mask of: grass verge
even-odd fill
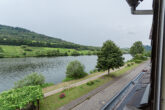
[[[40,103],[40,110],[53,110],[57,109],[62,106],[66,104],[67,104],[73,100],[74,100],[84,95],[100,86],[108,82],[113,79],[112,76],[115,77],[117,77],[127,72],[128,71],[133,69],[139,65],[140,64],[135,64],[128,67],[128,66],[115,72],[112,72],[111,75],[105,75],[93,81],[95,83],[89,84],[91,85],[87,84],[84,84],[80,86],[68,89],[61,92],[48,97],[41,100]],[[61,99],[60,100],[59,96],[61,93],[65,93],[66,97]],[[93,75],[92,73],[91,75]]]

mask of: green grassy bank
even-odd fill
[[[67,104],[73,100],[74,100],[84,95],[100,86],[108,82],[114,78],[115,77],[116,77],[120,76],[128,71],[133,69],[139,65],[140,64],[134,64],[130,66],[126,66],[126,67],[115,72],[112,72],[110,76],[106,75],[99,78],[93,81],[92,80],[92,84],[90,81],[90,84],[84,84],[80,86],[65,90],[61,92],[48,97],[41,100],[40,103],[40,110],[55,110],[61,107],[66,104]],[[65,97],[61,99],[60,100],[59,96],[61,93],[65,93],[66,97]],[[97,74],[99,73],[95,73],[91,75]]]
[[[70,56],[87,55],[91,55],[96,54],[96,51],[84,50],[67,49],[65,48],[56,48],[42,47],[38,47],[22,46],[12,46],[4,45],[0,45],[0,57],[3,58],[7,58],[24,57],[34,57],[51,56]]]

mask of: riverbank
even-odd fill
[[[76,60],[80,61],[84,66],[85,64],[85,70],[87,73],[91,73],[89,72],[94,69],[97,63],[97,56],[93,55],[89,56],[70,56],[52,57],[35,57],[17,58],[0,58],[0,92],[7,90],[8,90],[14,86],[14,82],[16,82],[26,76],[34,72],[39,73],[45,76],[45,80],[47,83],[51,83],[58,84],[62,82],[65,79],[66,75],[66,68],[69,62]],[[126,62],[132,58],[131,55],[127,54],[123,55],[123,56],[125,59]]]
[[[115,77],[118,77],[131,70],[137,67],[140,64],[136,64],[129,66],[124,66],[126,67],[122,68],[121,69],[111,73],[111,75],[109,76],[106,74],[102,75],[104,76],[98,77],[98,78],[81,85],[75,87],[69,88],[64,89],[62,92],[58,93],[55,94],[45,98],[44,99],[40,101],[40,109],[43,110],[53,110],[58,108],[72,101],[93,90],[104,84],[105,84],[111,80]],[[64,85],[63,84],[59,85],[55,86],[50,89],[46,88],[47,89],[43,89],[43,90],[45,93],[53,89],[57,89]],[[66,95],[66,97],[62,99],[59,98],[59,96],[61,93],[65,93]],[[92,74],[94,76],[90,76],[93,77],[104,73],[95,73],[94,75]],[[77,82],[79,81],[71,81],[73,82],[68,82],[68,86],[70,83]],[[91,75],[87,76],[87,77],[91,77],[89,76]],[[67,82],[64,83],[67,84]],[[83,80],[82,78],[81,80]],[[89,84],[90,83],[92,84]],[[65,85],[64,86],[65,88]]]
[[[88,55],[96,55],[97,51],[85,50],[77,50],[73,49],[59,48],[42,47],[33,47],[24,45],[20,46],[3,45],[0,45],[0,58],[18,58],[22,57],[20,58],[27,57],[38,57],[49,56],[47,57],[56,56],[71,56]]]

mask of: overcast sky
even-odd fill
[[[152,20],[152,15],[131,15],[130,8],[127,4],[125,0],[0,0],[0,24],[14,26],[22,27],[36,32],[54,37],[60,38],[64,40],[85,45],[100,46],[102,45],[104,41],[109,40],[113,40],[118,46],[123,47],[131,47],[132,43],[139,40],[146,44],[150,44],[149,36]],[[151,9],[152,5],[151,0],[144,0],[138,8],[141,9]]]

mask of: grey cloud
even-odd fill
[[[121,47],[130,47],[134,41],[139,40],[146,44],[151,44],[148,38],[151,26],[152,16],[134,16],[130,14],[130,9],[125,0],[0,0],[0,11],[1,15],[0,20],[0,24],[23,27],[34,31],[39,33],[48,35],[53,37],[57,37],[65,40],[77,43],[86,45],[101,46],[104,41],[109,39],[114,41]],[[152,5],[150,0],[146,0],[138,7],[142,9],[145,8],[149,9]]]

